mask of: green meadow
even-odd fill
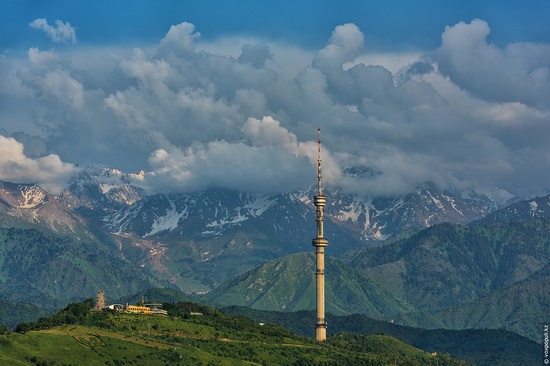
[[[166,304],[170,317],[116,313],[89,313],[92,303],[88,302],[72,304],[54,316],[40,319],[37,323],[18,324],[17,331],[0,335],[0,364],[15,365],[65,366],[72,365],[284,365],[406,365],[468,365],[464,362],[453,359],[448,355],[432,355],[386,335],[365,335],[341,333],[330,336],[326,342],[320,343],[311,338],[299,336],[278,325],[257,322],[242,316],[232,316],[220,311],[190,303]]]

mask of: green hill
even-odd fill
[[[296,335],[277,325],[266,323],[261,324],[248,318],[232,316],[216,310],[190,303],[181,303],[166,306],[171,316],[163,317],[117,313],[89,313],[92,301],[69,306],[54,316],[35,323],[18,326],[18,333],[0,335],[0,364],[21,365],[337,365],[387,365],[399,360],[399,365],[467,365],[462,361],[457,361],[446,355],[433,355],[408,345],[392,337],[383,335],[356,335],[340,333],[330,337],[326,342],[320,343],[312,339]],[[192,316],[190,312],[198,310],[204,315]]]
[[[366,334],[384,334],[394,337],[415,347],[431,352],[448,353],[454,357],[468,361],[480,366],[487,366],[498,365],[502,366],[533,365],[540,364],[542,360],[541,346],[535,342],[512,332],[501,330],[475,329],[461,330],[447,330],[443,329],[431,330],[409,327],[373,319],[361,314],[355,314],[344,316],[338,316],[331,314],[327,314],[328,332],[329,336],[343,332]],[[315,311],[300,311],[289,313],[257,310],[243,307],[229,307],[222,310],[234,315],[244,315],[260,322],[270,322],[279,324],[292,331],[302,335],[310,335],[314,333]]]
[[[387,289],[398,298],[402,298],[424,310],[432,311],[473,301],[494,291],[505,288],[524,280],[545,268],[550,262],[550,221],[534,221],[530,222],[496,224],[488,226],[480,225],[469,227],[451,224],[440,224],[422,231],[406,239],[394,241],[348,253],[342,259],[354,267],[366,273],[378,283],[384,283]]]
[[[504,328],[516,331],[535,340],[540,340],[540,331],[536,326],[550,320],[550,304],[544,290],[550,264],[550,220],[536,220],[527,222],[502,223],[490,225],[476,225],[468,227],[449,224],[437,225],[404,239],[391,241],[349,253],[341,258],[349,265],[361,271],[374,282],[382,286],[394,297],[414,306],[424,313],[429,312],[433,317],[418,320],[405,314],[395,320],[409,325],[427,327],[475,327],[499,329]]]
[[[74,300],[81,300],[102,289],[114,297],[120,297],[158,284],[155,279],[148,276],[145,271],[136,267],[120,257],[113,243],[98,241],[92,238],[78,239],[74,237],[43,232],[35,229],[0,228],[0,299],[15,302],[29,302],[48,308],[59,308]]]
[[[18,324],[22,322],[30,322],[35,321],[41,317],[49,316],[55,313],[55,310],[42,308],[36,305],[27,303],[4,301],[6,300],[0,300],[0,326],[5,326],[9,329],[13,329]]]
[[[546,290],[550,281],[550,272],[547,268],[544,273],[536,274],[525,280],[504,289],[498,290],[478,300],[455,308],[443,310],[433,314],[434,318],[447,329],[461,329],[476,328],[480,329],[493,328],[497,325],[503,328],[523,335],[539,343],[543,343],[542,325],[550,323],[550,292]]]
[[[467,329],[471,328],[508,329],[540,343],[541,339],[540,325],[550,321],[550,302],[545,287],[550,279],[550,220],[467,226],[440,224],[412,235],[348,253],[337,260],[329,256],[326,260],[326,310],[336,315],[361,313],[377,319],[394,320],[398,323],[425,328]],[[212,303],[243,306],[261,310],[292,311],[315,308],[314,253],[299,253],[272,260],[223,284],[202,298]]]
[[[272,260],[244,274],[224,283],[203,297],[202,300],[223,305],[238,305],[264,310],[291,311],[315,308],[315,259],[313,253],[297,253]],[[336,314],[347,314],[359,312],[381,319],[391,319],[401,313],[413,313],[416,309],[403,301],[398,300],[387,293],[382,286],[375,283],[366,275],[353,269],[327,255],[326,260],[326,311]]]

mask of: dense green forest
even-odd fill
[[[154,279],[148,276],[146,271],[136,267],[120,257],[113,243],[94,240],[92,237],[77,238],[73,236],[59,235],[35,229],[0,228],[0,300],[15,302],[25,302],[39,305],[44,308],[59,308],[71,301],[78,301],[97,292],[101,287],[117,298],[158,284]]]
[[[341,333],[372,334],[387,334],[415,347],[431,352],[448,353],[460,359],[466,360],[479,366],[486,365],[492,365],[509,366],[539,364],[541,360],[541,346],[535,342],[527,338],[505,330],[474,329],[462,330],[451,330],[443,329],[429,330],[410,327],[373,319],[361,314],[355,314],[344,316],[339,316],[328,313],[327,318],[328,327],[327,331],[329,335]],[[223,308],[225,312],[235,315],[245,315],[260,322],[270,322],[279,324],[289,330],[302,335],[312,335],[314,331],[315,311],[284,312],[266,311],[234,306]]]
[[[421,231],[349,252],[336,258],[326,256],[326,310],[336,315],[365,314],[373,318],[421,328],[476,329],[507,329],[541,343],[540,323],[550,321],[550,292],[544,290],[550,277],[550,220],[534,220],[526,222],[518,222],[465,226],[453,224],[440,224]],[[315,289],[314,280],[315,262],[313,253],[297,253],[275,259],[228,281],[204,296],[203,300],[226,306],[235,305],[257,309],[289,312],[314,309]]]
[[[428,313],[430,317],[421,318],[411,317],[407,314],[397,317],[396,321],[415,326],[457,328],[505,328],[540,342],[540,323],[550,321],[550,307],[548,291],[544,291],[550,275],[550,220],[533,220],[529,221],[466,226],[451,224],[439,224],[403,239],[389,241],[382,244],[351,252],[341,258],[349,265],[367,275],[372,280],[384,288],[390,295],[415,307],[422,313]]]
[[[225,283],[205,295],[202,300],[223,305],[241,305],[263,310],[294,311],[315,308],[315,283],[314,279],[315,265],[315,258],[314,253],[297,253],[272,260]],[[414,307],[388,294],[383,287],[373,281],[367,276],[342,262],[327,255],[326,260],[326,272],[331,274],[326,279],[326,307],[327,311],[340,315],[358,312],[367,313],[371,316],[390,319],[398,314],[415,312]]]

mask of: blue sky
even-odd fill
[[[323,132],[325,183],[355,193],[381,197],[408,192],[426,181],[443,188],[472,189],[498,199],[548,194],[550,186],[550,24],[550,1],[220,1],[58,1],[0,0],[0,180],[37,183],[56,192],[85,165],[117,168],[125,172],[146,171],[133,182],[151,191],[196,191],[209,186],[276,193],[306,187],[315,182],[316,132],[319,126]],[[368,177],[350,176],[346,170],[353,165],[377,173]]]
[[[86,44],[117,44],[129,42],[155,42],[165,34],[167,27],[185,21],[195,24],[200,30],[205,40],[229,35],[244,34],[284,40],[297,43],[305,47],[320,48],[336,25],[351,22],[359,26],[377,49],[411,48],[420,49],[434,48],[439,44],[441,33],[445,26],[479,18],[488,22],[493,29],[489,40],[498,44],[521,41],[545,42],[550,36],[550,2],[545,0],[509,1],[487,0],[446,1],[430,0],[406,1],[315,1],[311,0],[281,1],[168,0],[164,1],[100,0],[96,1],[38,0],[2,0],[0,18],[2,26],[0,42],[2,48],[28,47],[43,42],[27,25],[36,18],[61,19],[70,23],[77,29],[80,41]]]

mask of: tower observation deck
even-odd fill
[[[315,326],[316,332],[316,338],[318,341],[322,341],[326,340],[326,331],[327,325],[325,319],[325,289],[324,256],[324,249],[328,244],[328,239],[324,237],[323,221],[324,211],[324,207],[326,204],[326,198],[322,192],[321,157],[321,150],[320,129],[318,129],[318,160],[317,175],[318,181],[317,194],[314,198],[314,203],[316,210],[317,236],[311,241],[316,250],[316,302],[317,318]]]

